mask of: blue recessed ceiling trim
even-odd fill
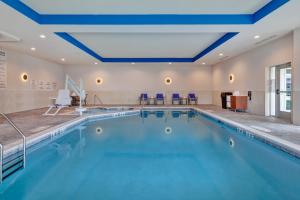
[[[124,62],[122,63],[131,62],[194,62],[196,61],[227,41],[239,33],[233,32],[227,33],[211,45],[201,52],[194,57],[190,58],[105,58],[101,56],[89,48],[85,45],[69,34],[64,32],[56,32],[56,34],[68,42],[72,44],[85,52],[95,58],[103,62]]]
[[[273,0],[267,4],[263,7],[253,14],[253,23],[255,23],[257,22],[274,11],[282,6],[286,3],[290,1],[291,0]]]
[[[196,61],[210,52],[227,41],[230,40],[230,39],[238,34],[238,32],[232,32],[228,33],[223,36],[215,42],[208,47],[193,58],[194,61]]]
[[[192,58],[103,58],[102,62],[122,63],[128,63],[132,62],[141,63],[155,63],[172,62],[185,62],[189,63],[190,62],[194,62]]]
[[[16,10],[29,18],[34,21],[38,23],[40,19],[41,15],[35,11],[19,0],[0,0]]]
[[[252,15],[217,15],[219,14],[211,15],[191,15],[183,14],[185,15],[171,14],[154,14],[142,15],[140,14],[132,15],[126,14],[128,15],[43,15],[37,23],[43,24],[54,25],[54,24],[59,25],[195,25],[230,24],[253,24],[253,19]]]
[[[101,61],[103,61],[103,57],[102,57],[89,48],[79,41],[77,40],[69,34],[64,32],[56,32],[55,34],[59,36],[70,43],[87,53],[93,57]]]
[[[259,10],[252,14],[195,14],[191,15],[183,14],[153,14],[145,15],[141,14],[137,15],[129,15],[125,14],[115,15],[116,14],[108,15],[100,15],[80,14],[76,15],[68,14],[40,14],[25,4],[20,0],[0,0],[5,3],[24,15],[28,17],[39,24],[76,25],[209,25],[226,25],[241,24],[254,24],[266,16],[286,3],[291,0],[273,0]]]
[[[151,14],[145,15],[141,14],[137,15],[123,14],[117,15],[113,14],[109,15],[100,15],[81,14],[77,15],[67,14],[41,14],[31,8],[20,0],[0,0],[37,23],[43,25],[123,25],[249,25],[254,24],[291,0],[272,0],[267,4],[252,14],[172,14]],[[194,57],[190,58],[104,58],[67,33],[61,32],[56,34],[65,40],[97,59],[103,62],[194,62],[207,54],[239,33],[234,32],[228,33]]]

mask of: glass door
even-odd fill
[[[292,73],[291,64],[289,63],[287,64],[281,65],[276,67],[275,70],[275,98],[275,105],[276,107],[275,112],[275,116],[279,117],[280,118],[291,119],[292,101],[292,96],[291,98],[292,90]]]

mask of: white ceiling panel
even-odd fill
[[[148,57],[146,58],[165,57],[187,57],[191,58],[199,53],[221,37],[225,33],[195,33],[197,34],[189,33],[190,34],[170,33],[72,33],[71,35],[94,51],[104,57],[126,57],[141,58]]]
[[[255,44],[277,34],[277,38],[290,32],[300,26],[299,16],[300,18],[300,1],[296,0],[292,0],[254,25],[184,25],[161,26],[157,25],[129,26],[112,26],[106,25],[96,26],[86,25],[74,25],[70,26],[66,25],[39,25],[7,5],[0,1],[0,30],[15,36],[21,38],[20,42],[0,42],[0,48],[10,49],[28,54],[55,62],[68,65],[94,65],[94,62],[99,62],[99,68],[102,63],[85,52],[54,34],[54,32],[66,32],[88,34],[93,33],[107,35],[118,34],[134,34],[137,43],[138,39],[136,35],[149,34],[163,37],[156,41],[161,41],[162,46],[157,45],[140,54],[141,58],[147,55],[158,57],[163,57],[159,52],[165,52],[164,57],[169,56],[175,57],[177,55],[190,57],[190,55],[200,52],[203,48],[202,44],[192,45],[204,38],[203,33],[208,33],[213,36],[217,32],[241,32],[236,36],[197,61],[198,65],[204,62],[209,66],[221,61],[218,53],[223,52],[227,59],[259,46]],[[124,48],[119,44],[114,44],[117,48],[113,51],[109,52],[103,43],[96,45],[97,40],[91,40],[90,46],[98,53],[103,56],[117,56],[113,53],[118,53],[117,57],[134,56],[139,55],[140,48],[129,48],[127,44],[128,51],[135,51],[128,54],[124,53]],[[186,49],[190,41],[179,43],[177,39],[172,42],[167,43],[164,34],[171,35],[175,35],[175,33],[179,34],[178,38],[190,38],[194,34],[201,39],[194,39],[190,47],[194,49]],[[239,3],[244,5],[249,3],[256,2],[254,5],[258,5],[261,1],[247,1],[243,0]],[[60,2],[56,0],[40,0],[43,4]],[[110,47],[118,37],[114,37],[114,40],[108,40],[103,42],[110,42],[106,45]],[[253,38],[254,34],[262,36],[258,41]],[[42,40],[38,35],[44,34],[48,37]],[[35,47],[37,51],[30,51],[31,47]],[[152,53],[153,49],[156,49],[158,53]],[[65,58],[65,62],[61,62],[61,57]],[[232,1],[222,0],[228,4]],[[72,3],[76,4],[77,0],[73,0]],[[146,45],[144,42],[139,45]],[[184,50],[180,52],[183,47],[187,52]],[[203,40],[210,44],[208,40]],[[169,45],[169,49],[165,48]],[[61,9],[57,7],[54,9]],[[114,66],[114,64],[108,64]]]
[[[41,14],[252,14],[272,0],[199,0],[23,0],[23,2]]]

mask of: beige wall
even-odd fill
[[[219,105],[220,105],[220,91],[235,91],[237,90],[246,95],[248,90],[253,92],[252,101],[249,102],[249,108],[248,112],[263,115],[265,114],[265,72],[266,68],[272,66],[293,61],[293,35],[289,33],[289,35],[267,44],[249,51],[243,54],[213,66],[212,70],[213,88],[213,103]],[[231,73],[235,75],[235,81],[231,84],[228,77]]]
[[[293,113],[292,117],[294,125],[295,124],[300,125],[300,28],[294,31],[294,51],[293,70]]]
[[[168,103],[170,103],[170,97],[173,92],[178,92],[184,95],[190,92],[195,92],[199,97],[199,103],[220,105],[220,91],[233,91],[238,90],[243,94],[247,94],[247,91],[253,91],[253,99],[249,104],[249,112],[263,115],[265,111],[265,69],[268,67],[292,61],[298,67],[293,66],[294,74],[299,74],[299,52],[300,30],[298,30],[277,40],[215,65],[213,67],[207,66],[201,66],[196,64],[178,63],[170,65],[166,63],[148,64],[149,63],[123,64],[99,63],[99,65],[75,66],[62,66],[57,64],[12,51],[7,51],[8,85],[8,89],[0,89],[0,111],[7,113],[37,108],[46,106],[50,103],[49,98],[57,96],[57,91],[43,91],[31,89],[30,84],[30,80],[36,80],[56,81],[58,83],[57,88],[64,88],[64,77],[65,73],[69,74],[73,79],[77,81],[82,77],[88,94],[88,104],[94,104],[94,95],[98,95],[105,104],[134,104],[138,102],[138,97],[141,92],[146,92],[153,96],[158,92],[162,92],[167,95]],[[294,121],[299,120],[299,106],[295,101],[299,102],[299,85],[300,75],[294,77]],[[30,79],[28,82],[24,83],[20,79],[21,72],[28,72]],[[167,85],[163,82],[165,77],[171,77],[173,81],[172,85]],[[229,83],[228,75],[232,73],[236,76],[234,83]],[[102,85],[96,85],[96,77],[101,77],[104,81]],[[293,46],[293,36],[296,39]],[[295,56],[293,61],[293,51]]]
[[[194,64],[190,64],[182,63],[169,65],[168,63],[151,64],[137,63],[135,65],[129,64],[113,64],[102,63],[98,65],[82,66],[71,66],[65,67],[65,72],[70,75],[73,79],[77,81],[81,78],[84,80],[85,87],[88,93],[88,102],[92,105],[94,101],[93,98],[96,93],[100,97],[104,104],[134,104],[138,103],[138,97],[141,92],[146,92],[151,95],[154,95],[158,92],[164,92],[167,96],[168,103],[170,103],[170,96],[172,92],[178,92],[185,96],[189,92],[195,92],[199,97],[199,103],[204,104],[208,104],[212,103],[211,68],[210,66],[201,66]],[[171,77],[173,81],[171,85],[167,85],[163,82],[165,77]],[[103,85],[96,85],[96,80],[97,76],[103,78]]]
[[[64,77],[64,72],[62,66],[60,65],[17,52],[6,50],[7,58],[7,89],[0,89],[0,111],[6,113],[14,112],[44,107],[49,105],[50,103],[49,97],[57,96],[57,90],[49,91],[35,89],[31,89],[31,80],[54,81],[58,83],[57,88],[63,87]],[[29,80],[26,82],[21,82],[20,74],[26,72],[29,76]]]

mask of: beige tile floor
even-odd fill
[[[58,115],[54,117],[52,116],[45,116],[41,115],[48,109],[43,107],[42,109],[38,109],[8,114],[8,116],[23,133],[27,137],[38,133],[42,131],[63,123],[79,116],[71,115]],[[0,143],[4,146],[11,143],[16,142],[16,140],[22,140],[22,138],[8,122],[0,115]],[[71,110],[69,108],[61,111],[63,113],[67,113]]]
[[[267,129],[268,133],[275,136],[291,142],[296,144],[300,144],[300,126],[296,126],[285,120],[269,117],[255,115],[247,113],[237,113],[230,111],[221,109],[220,107],[212,105],[198,105],[197,107],[220,116],[245,125],[250,126],[255,126],[259,128]],[[23,131],[26,136],[30,136],[73,119],[80,116],[66,114],[74,110],[74,108],[68,108],[61,111],[63,115],[51,116],[41,116],[46,111],[46,107],[42,109],[39,109],[15,113],[9,114],[10,119]],[[16,132],[4,119],[0,117],[0,143],[4,145],[10,144],[19,140],[21,141],[21,138]],[[138,105],[133,106],[131,105],[126,105],[133,107],[138,107]],[[108,105],[100,105],[103,106],[110,106]]]
[[[296,126],[292,124],[289,121],[277,118],[272,117],[268,117],[262,116],[246,113],[233,112],[228,110],[224,110],[221,108],[217,106],[211,105],[202,105],[197,107],[207,111],[211,112],[220,116],[226,118],[244,125],[252,127],[254,126],[260,128],[267,129],[267,133],[283,139],[291,142],[296,144],[300,144],[300,126]]]

